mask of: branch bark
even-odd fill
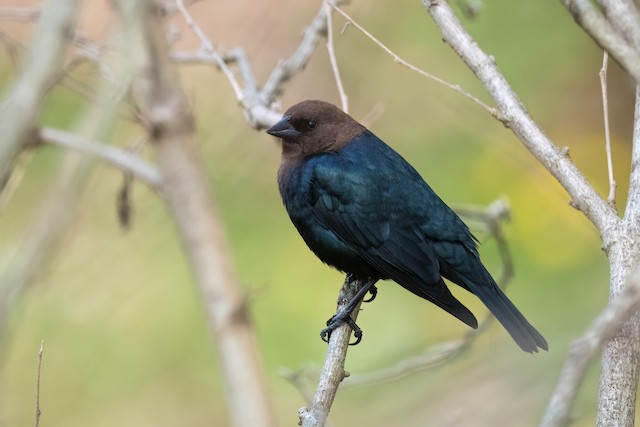
[[[31,131],[39,112],[40,107],[47,92],[53,84],[61,66],[65,51],[70,41],[70,34],[78,4],[78,0],[51,0],[44,9],[41,16],[30,52],[22,73],[10,90],[0,111],[0,133],[2,140],[0,147],[0,191],[13,169],[13,165]]]
[[[605,342],[615,335],[630,316],[637,312],[640,307],[640,271],[636,271],[629,279],[625,288],[600,314],[582,337],[571,344],[568,356],[565,362],[557,385],[541,424],[541,427],[561,427],[571,423],[571,409],[575,401],[578,391],[588,367]]]
[[[178,76],[169,59],[161,18],[154,1],[139,1],[119,0],[118,4],[131,50],[130,57],[137,76],[134,82],[134,95],[144,115],[163,179],[162,189],[178,228],[194,275],[203,299],[220,356],[232,423],[236,427],[257,426],[275,426],[275,417],[268,393],[261,362],[244,295],[236,279],[217,213],[210,198],[203,166],[196,145],[195,122],[186,98],[178,83]]]
[[[304,427],[320,427],[324,426],[337,392],[339,385],[349,375],[344,369],[347,351],[349,347],[349,342],[352,332],[351,327],[344,323],[332,333],[329,342],[325,362],[311,407],[299,409],[300,424]],[[336,313],[343,309],[356,294],[363,284],[358,281],[350,281],[346,279],[340,291]],[[353,321],[357,320],[360,305],[357,305],[352,314]]]

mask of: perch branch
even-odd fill
[[[619,331],[622,326],[640,307],[640,271],[636,271],[631,276],[623,289],[595,319],[582,337],[571,344],[568,355],[563,366],[557,385],[541,423],[541,427],[560,427],[568,425],[571,421],[571,410],[579,389],[590,363],[598,354],[603,345]]]
[[[187,98],[179,85],[178,75],[168,56],[164,30],[159,11],[152,1],[139,1],[119,0],[118,4],[130,49],[129,57],[137,77],[134,81],[133,93],[143,115],[163,179],[162,190],[177,225],[190,266],[200,291],[220,358],[232,426],[273,427],[276,423],[259,355],[259,350],[250,320],[245,296],[237,280],[217,212],[211,199],[201,155],[197,150],[195,123]]]
[[[303,427],[320,427],[324,426],[338,389],[341,382],[349,375],[344,369],[349,342],[352,332],[351,327],[345,323],[332,332],[329,342],[324,364],[311,407],[299,409],[300,424]],[[346,279],[340,291],[336,313],[343,309],[356,294],[358,289],[364,284],[356,280],[352,281]],[[354,310],[351,315],[354,321],[357,319],[360,304]]]

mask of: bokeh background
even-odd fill
[[[508,130],[467,99],[398,65],[357,30],[335,16],[335,49],[354,118],[361,119],[374,110],[382,112],[369,127],[410,161],[451,206],[484,205],[505,197],[512,207],[512,220],[505,227],[516,269],[507,294],[549,341],[550,352],[533,355],[522,353],[500,326],[495,323],[461,359],[387,384],[349,389],[339,393],[330,416],[336,426],[532,426],[539,423],[569,346],[608,300],[608,266],[595,228],[570,206],[563,190]],[[79,206],[70,206],[75,217],[48,267],[38,273],[36,282],[4,313],[0,357],[0,426],[20,426],[33,424],[37,350],[45,339],[41,392],[42,425],[50,426],[224,426],[229,424],[216,356],[197,291],[193,286],[173,223],[161,199],[141,184],[135,186],[133,224],[125,233],[118,224],[114,201],[123,176],[111,168],[97,163]],[[251,311],[281,425],[297,425],[297,409],[305,404],[301,394],[278,373],[322,364],[326,347],[317,334],[333,310],[342,275],[321,264],[306,248],[282,208],[275,181],[280,156],[277,140],[248,127],[223,75],[210,66],[182,66],[182,79],[197,114],[200,142],[216,203],[221,213],[238,273],[251,298]],[[602,54],[557,1],[523,2],[486,1],[478,17],[463,23],[484,49],[490,53],[539,124],[557,145],[569,147],[573,160],[602,195],[608,191],[599,76]],[[221,48],[244,47],[262,84],[279,59],[288,57],[298,45],[302,31],[319,9],[320,2],[289,0],[207,0],[189,8],[210,38]],[[376,302],[365,306],[358,320],[366,335],[362,344],[349,350],[347,370],[356,374],[384,368],[437,343],[457,339],[468,330],[465,325],[392,283],[383,283]],[[444,43],[421,2],[370,2],[354,0],[345,10],[403,58],[489,101],[478,82]],[[21,185],[0,219],[0,268],[9,270],[18,244],[28,227],[64,154],[58,148],[46,146],[37,151]],[[618,182],[618,206],[624,206],[629,170],[633,85],[611,61],[608,82],[615,176]],[[282,108],[309,97],[340,102],[325,48],[320,45],[305,70],[290,82],[282,99]],[[55,88],[43,109],[42,124],[66,128],[87,109],[87,101],[69,89]],[[81,31],[101,44],[112,28],[109,2],[92,0],[81,12]],[[598,364],[589,373],[575,408],[578,426],[594,425]],[[0,20],[0,30],[27,45],[34,25]],[[174,49],[197,50],[198,42],[178,16],[170,22],[180,35]],[[18,71],[10,53],[0,51],[0,88],[7,89]],[[140,131],[122,121],[112,133],[111,143],[124,146]],[[494,241],[481,245],[482,257],[493,272],[501,269]],[[456,289],[455,294],[481,318],[486,310],[474,297]],[[92,86],[100,75],[89,66],[77,69],[76,76]],[[35,2],[0,0],[0,5],[27,6]]]

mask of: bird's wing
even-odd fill
[[[316,221],[356,251],[367,263],[380,272],[381,276],[392,279],[413,293],[434,303],[473,327],[478,324],[473,316],[450,292],[440,276],[438,258],[432,246],[421,229],[419,218],[411,218],[412,213],[406,209],[406,195],[398,194],[397,181],[371,166],[352,162],[333,155],[330,161],[319,162],[315,168],[311,194],[312,211]],[[409,188],[416,177],[407,176]]]

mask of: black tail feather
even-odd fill
[[[478,286],[471,283],[467,283],[471,292],[478,296],[491,312],[503,326],[523,351],[531,353],[538,352],[538,348],[548,350],[548,344],[544,337],[530,324],[522,314],[493,281],[492,279],[490,284],[485,284]]]

